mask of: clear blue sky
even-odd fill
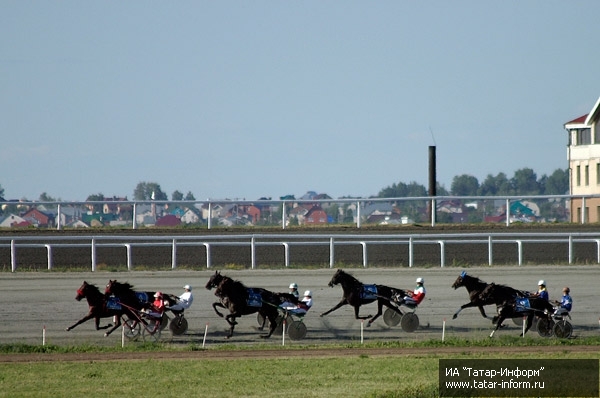
[[[197,199],[244,198],[250,200],[265,196],[302,195],[309,189],[335,197],[376,195],[381,189],[398,182],[428,184],[428,146],[437,145],[437,178],[448,190],[455,175],[470,174],[483,181],[487,175],[503,172],[510,178],[517,169],[529,167],[540,176],[567,167],[565,122],[589,112],[600,95],[600,54],[598,50],[600,1],[372,1],[4,1],[0,5],[0,183],[7,199],[38,199],[42,192],[63,200],[85,200],[90,193],[131,197],[138,182],[157,182],[170,198],[172,191],[192,192]]]

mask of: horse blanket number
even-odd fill
[[[374,300],[377,299],[377,286],[373,284],[374,285],[363,285],[360,295],[361,299],[369,300],[372,299]]]
[[[256,292],[252,289],[248,288],[247,291],[248,295],[247,304],[250,307],[262,307],[262,298],[259,292]]]
[[[122,308],[118,298],[114,296],[111,296],[107,299],[106,304],[106,308],[112,310],[121,310]]]
[[[524,312],[530,309],[530,303],[528,298],[517,298],[516,301],[515,308],[516,312]]]

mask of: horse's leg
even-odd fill
[[[359,312],[360,304],[359,304],[354,307],[355,313],[355,319],[362,319],[362,320],[371,318],[373,316],[371,315],[363,316],[359,316]]]
[[[344,297],[338,304],[329,310],[320,314],[321,317],[325,316],[334,311],[347,304],[349,304],[348,303]]]
[[[212,306],[215,312],[218,316],[223,317],[223,314],[218,311],[217,308],[217,307],[226,308],[221,302],[216,302],[212,304]]]
[[[484,318],[487,318],[487,316],[484,310],[482,305],[479,305],[475,303],[470,302],[461,306],[454,314],[452,319],[456,319],[461,311],[466,308],[475,307],[475,306],[478,307],[481,313]]]
[[[95,315],[91,313],[90,313],[84,317],[71,326],[67,327],[66,330],[66,331],[70,331],[71,330],[77,326],[89,320],[90,319],[94,318]]]
[[[526,332],[530,329],[533,322],[533,319],[535,315],[534,312],[531,312],[527,317],[525,330],[520,335],[520,337],[523,337]]]
[[[96,317],[95,320],[95,329],[98,330],[108,329],[108,328],[112,327],[112,323],[111,325],[110,323],[105,326],[100,326],[100,322],[101,318],[100,317]]]
[[[378,306],[378,311],[367,323],[367,327],[370,327],[371,325],[382,313],[383,304],[386,303],[387,306],[395,309],[394,307],[388,304],[387,300],[379,299],[377,300]]]
[[[492,331],[489,337],[492,338],[494,334],[500,327],[505,318],[505,315],[501,314],[498,317],[498,319],[495,327]]]
[[[104,336],[107,337],[115,330],[120,326],[121,326],[121,317],[119,316],[115,316],[116,320],[115,324],[111,329],[106,332],[105,332]]]
[[[262,338],[270,338],[273,333],[277,327],[277,317],[278,313],[276,311],[274,312],[269,312],[268,317],[270,324],[269,333],[266,335],[261,335]]]

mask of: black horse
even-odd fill
[[[382,309],[384,305],[392,309],[401,315],[400,309],[391,303],[394,297],[402,297],[406,296],[406,291],[396,288],[390,287],[383,285],[366,285],[361,282],[350,274],[338,269],[327,286],[332,287],[340,283],[343,290],[343,296],[340,302],[331,309],[320,314],[321,317],[326,315],[336,310],[345,305],[350,305],[354,307],[355,319],[369,319],[367,326],[370,326],[382,313]],[[377,300],[378,312],[373,316],[359,316],[359,306],[371,303]]]
[[[112,328],[105,333],[105,337],[109,335],[121,325],[121,316],[130,312],[127,309],[120,306],[107,300],[105,295],[101,293],[98,287],[85,281],[77,291],[76,300],[80,301],[84,298],[87,300],[89,308],[88,314],[73,325],[66,328],[68,332],[80,324],[85,322],[93,318],[95,319],[95,326],[96,330]],[[114,317],[115,321],[115,325],[111,328],[111,324],[104,326],[99,325],[101,318],[107,318],[109,317]]]
[[[269,338],[277,327],[278,307],[286,300],[298,303],[297,300],[293,295],[284,293],[275,293],[262,288],[248,288],[241,282],[223,275],[216,271],[209,279],[205,287],[209,290],[216,288],[215,295],[221,300],[212,304],[217,315],[223,317],[224,315],[218,311],[217,307],[226,308],[230,313],[224,317],[230,327],[227,338],[231,338],[236,324],[235,318],[245,315],[256,313],[258,312],[264,319],[268,319],[270,323],[269,333],[260,337]]]
[[[476,277],[471,276],[463,271],[452,285],[452,288],[457,289],[460,287],[465,287],[469,294],[470,302],[461,306],[453,315],[453,319],[456,319],[461,311],[466,308],[473,307],[478,307],[483,317],[488,318],[483,307],[487,305],[497,304],[496,305],[503,303],[496,301],[495,296],[486,296],[486,299],[482,298],[481,294],[490,284],[487,283]],[[517,296],[524,297],[526,293],[504,285],[494,285],[501,289],[505,289],[507,295],[513,294]]]
[[[549,319],[554,310],[553,306],[546,300],[542,298],[532,296],[524,297],[515,294],[502,285],[490,284],[480,295],[481,300],[489,300],[498,303],[498,315],[494,317],[493,321],[496,325],[489,337],[493,337],[494,333],[499,329],[503,321],[507,318],[513,318],[526,316],[526,322],[525,329],[519,336],[523,336],[531,327],[535,315]]]

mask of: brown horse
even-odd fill
[[[390,302],[396,297],[402,297],[406,296],[406,291],[396,288],[389,287],[384,285],[365,285],[350,274],[338,269],[327,286],[332,287],[340,283],[343,290],[343,296],[340,302],[331,309],[320,314],[321,317],[326,315],[336,310],[345,305],[350,305],[354,307],[355,319],[369,319],[367,326],[369,326],[382,314],[382,310],[384,305],[392,309],[401,315],[401,310]],[[359,309],[361,305],[372,303],[377,300],[378,312],[373,316],[359,316]]]
[[[229,310],[229,314],[224,317],[230,327],[227,338],[231,338],[233,335],[234,328],[237,323],[235,319],[241,316],[256,313],[258,312],[264,319],[268,319],[270,323],[269,333],[260,337],[269,338],[277,327],[278,308],[285,300],[297,302],[297,300],[293,295],[285,293],[274,293],[262,288],[249,288],[239,281],[233,279],[223,275],[216,271],[209,279],[205,287],[209,290],[216,287],[215,295],[221,300],[212,304],[216,314],[222,317],[225,316],[218,311],[217,307],[225,308]]]
[[[467,273],[463,271],[452,285],[450,286],[456,290],[460,287],[465,287],[469,294],[470,302],[463,305],[453,314],[453,319],[456,319],[461,311],[466,308],[474,307],[478,307],[482,316],[488,318],[483,307],[487,305],[500,304],[502,303],[496,301],[496,296],[488,296],[482,297],[481,294],[490,284],[487,283],[476,277],[468,275]],[[506,289],[506,294],[524,297],[526,293],[504,285],[496,285]]]
[[[128,309],[124,308],[114,301],[107,300],[106,296],[94,285],[84,281],[80,288],[77,291],[76,300],[80,301],[84,298],[87,300],[89,308],[88,314],[74,324],[66,328],[68,332],[77,326],[93,318],[95,319],[95,326],[96,330],[112,328],[105,333],[105,337],[109,335],[121,325],[121,316],[130,313]],[[107,318],[112,316],[116,321],[114,327],[110,324],[103,326],[99,325],[101,318]]]
[[[491,283],[480,295],[480,300],[489,300],[498,303],[498,315],[494,317],[493,321],[496,325],[489,337],[493,337],[494,333],[501,327],[503,321],[507,318],[526,317],[526,323],[524,331],[519,335],[522,336],[529,330],[532,324],[534,316],[539,316],[549,320],[554,310],[553,306],[545,299],[537,297],[524,297],[516,295],[512,292],[502,285],[498,285]]]

